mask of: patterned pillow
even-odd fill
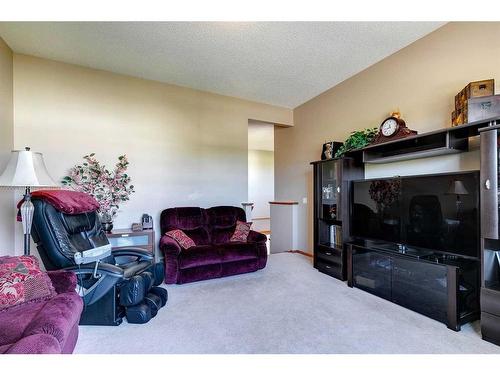
[[[191,247],[195,246],[195,242],[181,230],[177,229],[165,233],[165,235],[173,239],[178,242],[179,245],[184,249],[188,249]]]
[[[235,230],[231,238],[230,237],[230,242],[247,242],[247,238],[249,234],[251,225],[252,225],[252,221],[248,223],[240,221],[237,221]]]
[[[33,256],[20,256],[16,257],[0,257],[0,310],[31,301],[44,299],[53,297],[57,294],[48,275],[44,272],[40,270],[38,260]]]

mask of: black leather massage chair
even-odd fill
[[[35,207],[32,231],[32,237],[37,245],[40,256],[47,270],[65,269],[74,272],[77,276],[77,290],[84,300],[85,308],[80,320],[80,325],[120,325],[124,316],[129,323],[146,323],[157,314],[158,310],[165,305],[168,297],[167,290],[157,286],[163,282],[163,263],[154,264],[151,253],[141,248],[123,248],[111,251],[111,247],[102,227],[97,212],[70,215],[62,213],[45,200],[33,198],[33,203]]]

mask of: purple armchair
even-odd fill
[[[82,298],[75,292],[76,282],[76,275],[70,272],[58,271],[53,271],[48,274],[57,293],[55,297],[47,300],[31,302],[0,311],[0,353],[9,354],[68,354],[73,352],[78,336],[78,324],[83,307]]]
[[[266,236],[251,230],[247,242],[230,242],[229,240],[234,232],[237,219],[244,222],[246,219],[244,210],[238,207],[226,206],[219,206],[206,209],[195,207],[170,208],[163,211],[161,215],[161,230],[163,235],[160,241],[160,247],[164,254],[165,268],[165,283],[170,284],[175,283],[179,284],[257,271],[265,267],[267,260]],[[182,249],[176,241],[163,234],[173,229],[182,229],[197,245],[186,250]]]

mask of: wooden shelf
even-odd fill
[[[362,152],[362,159],[364,163],[385,163],[413,159],[423,158],[441,155],[451,154],[463,152],[468,150],[468,138],[457,138],[453,132],[445,131],[446,132],[432,133],[408,138],[395,142],[385,143],[366,147]]]
[[[440,155],[453,154],[468,151],[468,138],[479,135],[480,129],[496,127],[500,127],[500,117],[494,117],[454,127],[449,127],[434,131],[428,132],[405,138],[368,146],[364,148],[350,151],[345,156],[367,163],[386,163],[398,161],[430,157]],[[334,159],[322,160],[311,162],[310,165],[318,164],[339,159]]]
[[[481,131],[493,128],[500,128],[500,117],[494,117],[454,127],[449,127],[434,131],[428,132],[405,138],[367,146],[361,149],[353,150],[347,153],[345,157],[354,159],[368,163],[383,163],[406,160],[430,157],[440,155],[451,154],[463,152],[468,150],[468,138],[478,136]],[[342,158],[332,158],[334,159],[320,160],[309,163],[313,165],[341,159]],[[407,149],[410,145],[411,150]]]

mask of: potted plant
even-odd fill
[[[125,154],[118,157],[118,162],[115,166],[114,170],[110,171],[95,158],[95,153],[83,156],[84,162],[80,165],[76,165],[70,169],[69,174],[63,178],[62,184],[74,190],[90,194],[97,200],[100,206],[99,211],[100,220],[105,230],[109,232],[113,229],[113,221],[121,203],[129,200],[130,194],[135,192],[134,186],[130,184],[131,180],[130,176],[126,173],[129,163]]]
[[[338,149],[335,155],[336,158],[341,157],[347,152],[355,149],[362,148],[370,144],[373,140],[375,136],[378,132],[378,128],[368,128],[366,129],[352,132],[350,136],[346,139],[342,146]]]

